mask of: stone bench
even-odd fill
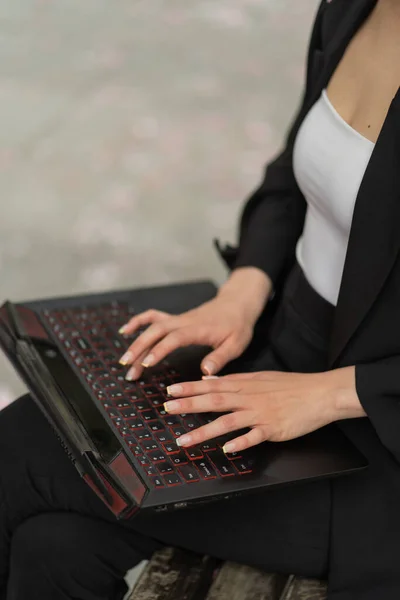
[[[142,573],[133,590],[128,596],[128,600],[326,600],[326,582],[299,577],[265,573],[249,567],[229,562],[222,562],[212,558],[182,551],[178,549],[167,548],[154,554]]]

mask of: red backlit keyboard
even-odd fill
[[[167,398],[166,387],[182,380],[180,374],[165,361],[146,372],[146,378],[133,382],[125,380],[126,368],[119,364],[119,359],[135,338],[142,333],[143,328],[128,339],[118,334],[118,329],[133,316],[134,312],[128,303],[112,302],[107,304],[59,310],[45,310],[42,314],[53,333],[90,386],[94,395],[106,410],[112,424],[127,443],[133,455],[146,472],[154,487],[169,486],[251,473],[253,461],[250,453],[225,455],[221,448],[228,438],[208,441],[200,446],[184,449],[178,447],[175,441],[177,437],[213,420],[218,415],[204,414],[167,415],[163,406]]]

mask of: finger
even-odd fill
[[[262,429],[258,427],[255,427],[247,433],[226,443],[223,447],[224,453],[240,452],[259,444],[267,439]]]
[[[199,444],[207,440],[215,438],[238,429],[255,425],[253,414],[248,411],[242,411],[238,412],[234,412],[221,416],[214,421],[195,430],[188,434],[185,434],[176,440],[177,445],[184,447],[187,447]]]
[[[257,371],[259,372],[238,373],[225,375],[221,377],[221,379],[234,380],[244,380],[248,379],[267,380],[272,380],[278,377],[287,376],[288,374],[287,372],[277,371]]]
[[[123,335],[130,335],[140,327],[160,321],[165,319],[172,315],[165,312],[153,309],[149,309],[149,310],[134,316],[125,324],[120,328],[119,333]]]
[[[187,327],[174,328],[171,332],[171,329],[157,344],[152,347],[151,352],[142,362],[143,367],[149,367],[158,363],[175,350],[198,342],[201,334],[197,329]]]
[[[224,378],[213,378],[211,379],[204,379],[196,381],[178,383],[167,387],[167,393],[171,396],[180,398],[212,393],[239,393],[242,389],[237,380],[229,381],[225,381]]]
[[[125,379],[128,381],[134,381],[138,379],[142,374],[144,370],[144,368],[141,363],[145,357],[146,353],[143,353],[137,360],[136,362],[131,365],[126,374]]]
[[[152,362],[152,357],[150,350],[159,340],[169,333],[169,332],[175,325],[176,321],[173,317],[169,317],[167,320],[163,320],[153,324],[136,339],[121,358],[120,363],[124,365],[132,364],[138,360],[139,356],[144,355],[143,366],[150,366],[156,362]]]
[[[165,402],[164,407],[166,411],[170,414],[213,412],[223,412],[241,409],[245,404],[242,397],[237,394],[221,393],[215,393],[211,394],[208,394],[175,400]]]
[[[201,369],[204,374],[209,375],[213,375],[220,371],[227,363],[236,358],[243,352],[243,348],[230,336],[219,346],[212,352],[205,357],[204,358],[201,363]]]

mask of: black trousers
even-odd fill
[[[122,598],[126,588],[123,578],[126,571],[164,545],[176,546],[260,567],[266,570],[326,578],[328,565],[331,498],[331,487],[329,479],[250,495],[227,502],[220,502],[167,514],[139,514],[128,522],[117,522],[77,474],[46,422],[30,397],[26,395],[0,413],[0,600],[68,600],[116,600]],[[251,366],[256,370],[286,370],[308,372],[325,370],[327,339],[334,308],[314,292],[296,266],[288,279],[283,299],[274,318],[270,340],[256,362]]]

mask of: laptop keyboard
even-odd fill
[[[114,427],[125,440],[135,458],[145,471],[154,487],[160,488],[251,473],[253,461],[251,452],[223,454],[222,447],[229,437],[219,438],[184,450],[176,445],[176,438],[213,420],[218,416],[210,413],[170,415],[163,409],[164,402],[169,398],[165,387],[183,380],[178,371],[165,360],[157,366],[146,371],[146,378],[130,383],[125,378],[127,368],[119,364],[119,359],[135,338],[143,332],[143,327],[127,339],[117,332],[135,313],[128,303],[114,301],[106,304],[59,310],[46,310],[42,313],[47,323],[55,335],[90,386],[94,394],[106,410]]]

